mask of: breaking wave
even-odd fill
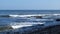
[[[60,15],[60,14],[36,14],[24,15],[13,15],[9,14],[11,15],[0,15],[0,17],[26,17],[37,16],[42,16],[53,15]]]
[[[36,22],[38,23],[34,22],[25,22],[23,23],[11,23],[10,26],[14,29],[18,29],[19,28],[31,26],[41,24],[45,24],[45,22]]]

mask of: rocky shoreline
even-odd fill
[[[12,27],[8,26],[0,26],[0,32],[4,31],[14,29]]]

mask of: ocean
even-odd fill
[[[60,10],[0,10],[0,16],[3,15],[25,15],[38,14],[60,14]],[[6,18],[0,17],[0,25],[13,23],[14,22],[19,22],[25,20],[27,19],[14,18],[8,18],[4,17]]]
[[[30,19],[16,17],[17,18],[13,17],[9,17],[9,15],[27,15],[40,14],[60,14],[60,10],[0,10],[0,26],[5,26],[10,25],[15,23],[19,23],[28,22],[33,22],[31,21],[36,22],[41,22],[38,20],[39,21],[34,21],[34,19],[32,20],[28,20]],[[2,15],[7,15],[7,17],[5,16]],[[2,17],[1,18],[1,16],[2,16]],[[32,19],[32,18],[31,17],[31,19]]]
[[[56,14],[60,13],[60,10],[0,10],[0,15],[3,14],[3,15],[6,14],[4,15],[15,14],[19,14],[17,15],[26,14],[47,14],[45,13],[49,14],[58,13]]]
[[[59,14],[60,12],[60,10],[0,10],[0,16],[3,15],[25,15],[38,14]],[[0,17],[0,25],[13,23],[14,22],[19,22],[24,20],[24,19],[16,18],[8,18],[4,17],[6,18]],[[25,20],[26,20],[27,19],[25,19]]]

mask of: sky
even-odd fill
[[[60,10],[60,0],[0,0],[0,10]]]

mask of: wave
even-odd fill
[[[18,29],[19,28],[31,26],[40,24],[44,24],[46,22],[36,22],[38,23],[34,22],[25,22],[23,23],[12,23],[10,24],[13,29]]]
[[[0,15],[0,17],[26,17],[37,16],[49,16],[56,15],[60,15],[60,14],[36,14],[24,15],[13,15],[9,14],[11,15]]]
[[[41,15],[10,15],[8,16],[15,17],[26,17],[37,16],[43,16]]]
[[[15,17],[26,17],[37,16],[42,16],[53,15],[60,15],[60,14],[32,14],[28,15],[10,15],[8,16]]]

